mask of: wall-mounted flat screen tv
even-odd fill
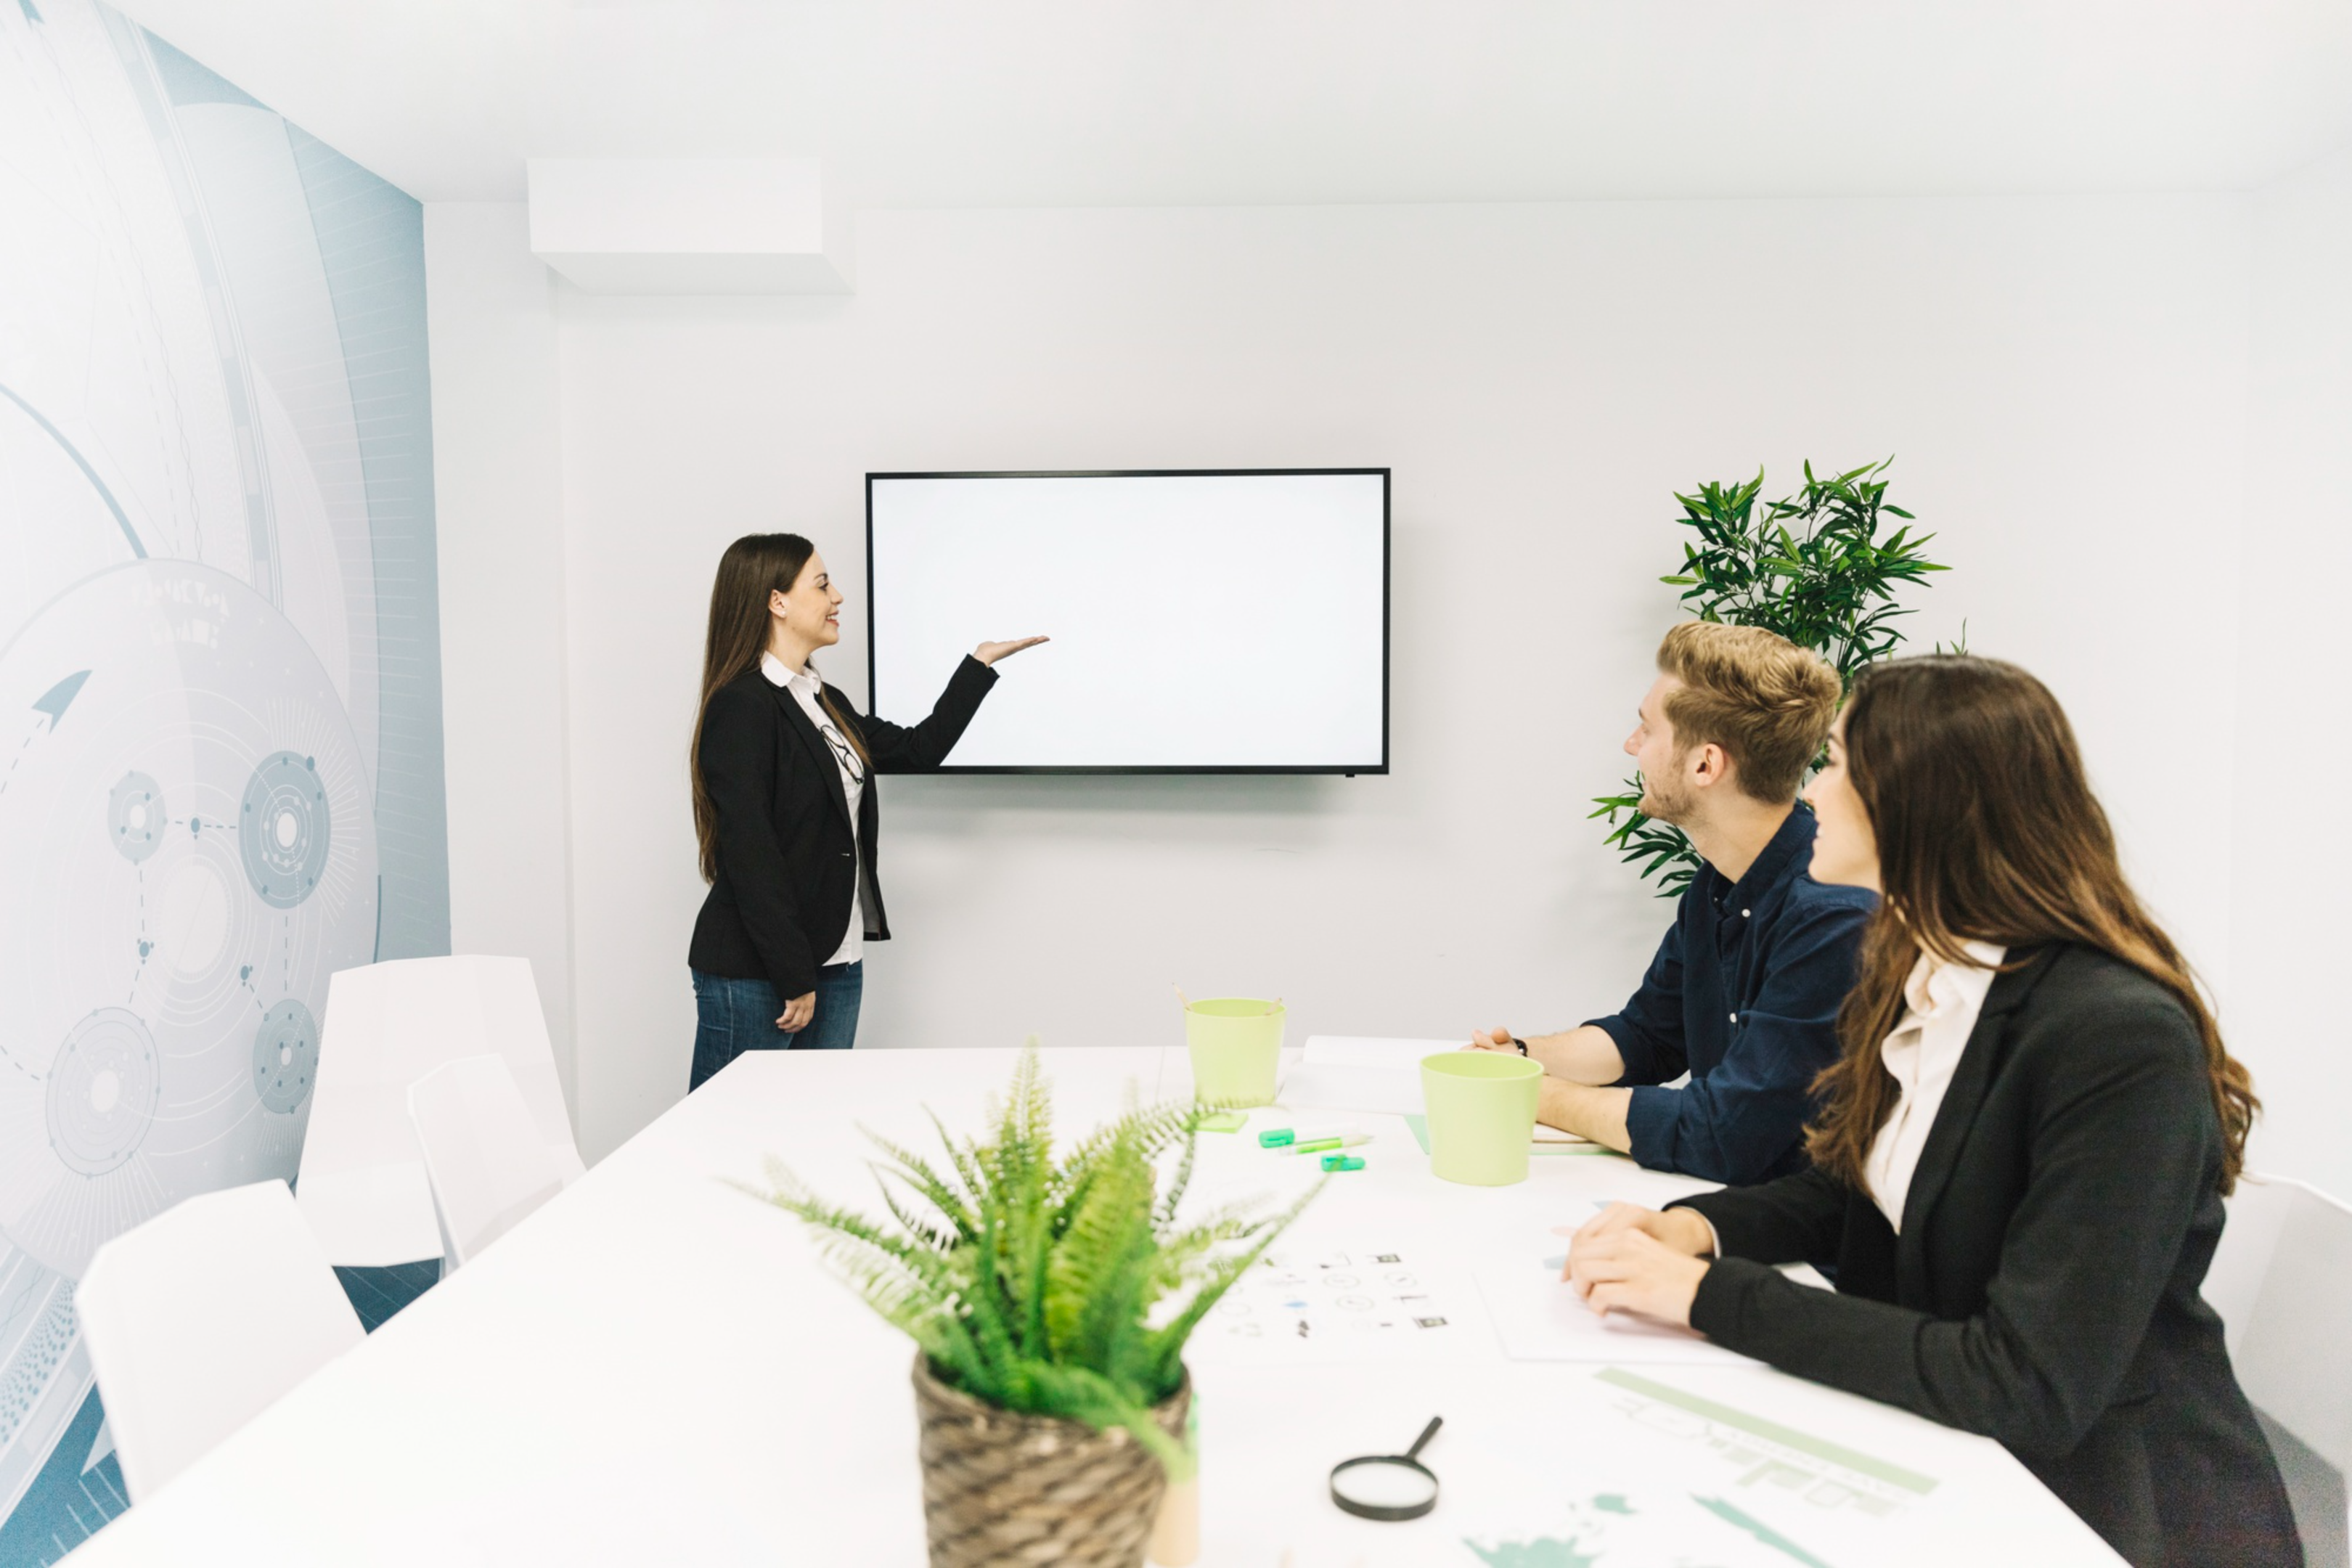
[[[947,762],[946,773],[1352,773],[1387,772],[1388,469],[880,474],[867,475],[869,670],[876,712],[899,724],[929,713],[959,660],[982,640],[1045,633],[1053,641],[1014,657]]]

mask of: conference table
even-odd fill
[[[919,1150],[937,1148],[927,1106],[956,1134],[976,1133],[1016,1062],[1009,1049],[867,1049],[747,1054],[499,1241],[84,1545],[74,1564],[922,1564],[926,1559],[908,1344],[831,1274],[800,1221],[748,1193],[776,1158],[829,1199],[882,1213],[864,1127]],[[1192,1203],[1260,1195],[1276,1204],[1327,1184],[1261,1269],[1202,1326],[1189,1357],[1199,1403],[1201,1563],[1269,1568],[1686,1564],[2112,1564],[2119,1560],[1998,1445],[1662,1335],[1601,1338],[1558,1312],[1563,1234],[1611,1200],[1654,1203],[1705,1186],[1602,1153],[1536,1155],[1524,1184],[1483,1189],[1437,1180],[1406,1117],[1288,1111],[1277,1104],[1237,1131],[1202,1133]],[[1064,1139],[1143,1101],[1192,1093],[1182,1048],[1053,1048],[1041,1053]],[[1328,1473],[1342,1458],[1404,1448],[1433,1415],[1445,1423],[1423,1456],[1443,1488],[1433,1513],[1402,1524],[1351,1519],[1330,1501]],[[1296,1122],[1358,1125],[1364,1168],[1334,1174],[1259,1146],[1255,1131]]]

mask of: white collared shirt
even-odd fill
[[[805,665],[798,671],[790,670],[773,653],[763,653],[760,668],[769,683],[789,691],[835,753],[852,825],[853,855],[856,854],[856,834],[865,781],[865,770],[857,763],[856,752],[821,704],[822,679]],[[861,863],[852,880],[852,899],[845,934],[838,949],[824,963],[828,966],[861,961],[863,943],[862,901],[859,890],[863,874]]]
[[[1905,984],[1906,1010],[1882,1046],[1882,1060],[1901,1089],[1896,1105],[1878,1131],[1863,1170],[1872,1198],[1899,1234],[1908,1189],[1942,1102],[2006,952],[2003,947],[1970,941],[1962,945],[1967,963],[1948,963],[1923,952]]]

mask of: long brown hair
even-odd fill
[[[814,552],[811,541],[793,533],[768,533],[740,537],[724,551],[717,570],[709,613],[700,700],[689,751],[692,799],[701,874],[706,883],[715,881],[718,869],[716,814],[701,773],[700,750],[704,725],[714,693],[759,665],[770,639],[772,594],[791,591]],[[870,761],[861,732],[824,687],[819,701],[863,763]]]
[[[1972,939],[2014,950],[2066,941],[2099,951],[2147,975],[2173,996],[2199,1029],[2223,1142],[2222,1192],[2230,1191],[2242,1169],[2246,1135],[2259,1105],[2247,1069],[2227,1053],[2215,1018],[2177,947],[2142,904],[2121,872],[2110,823],[2090,787],[2074,732],[2056,699],[2031,674],[2009,663],[1963,655],[1933,655],[1875,664],[1857,675],[1844,711],[1845,769],[1876,837],[1882,900],[1863,940],[1859,977],[1838,1016],[1843,1058],[1815,1081],[1826,1109],[1807,1134],[1807,1152],[1820,1167],[1858,1187],[1874,1135],[1895,1106],[1899,1087],[1882,1061],[1882,1045],[1904,1015],[1906,982],[1922,950],[1948,962],[1965,962],[1960,944]]]

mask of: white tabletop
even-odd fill
[[[918,1565],[925,1562],[908,1344],[824,1272],[796,1220],[739,1192],[774,1153],[831,1198],[879,1211],[859,1123],[922,1150],[935,1146],[923,1105],[960,1134],[979,1130],[984,1101],[1008,1079],[1014,1054],[995,1049],[748,1054],[505,1238],[74,1553],[73,1563],[779,1563]],[[1997,1445],[1751,1365],[1631,1365],[1510,1361],[1479,1315],[1478,1292],[1456,1289],[1467,1310],[1442,1354],[1238,1363],[1203,1339],[1192,1363],[1201,1401],[1202,1563],[1295,1567],[1502,1563],[1505,1542],[1581,1537],[1602,1568],[1641,1561],[1637,1525],[1687,1531],[1706,1562],[2111,1564],[2118,1560]],[[1483,1190],[1436,1181],[1401,1118],[1360,1116],[1372,1136],[1363,1170],[1335,1177],[1284,1246],[1294,1256],[1405,1247],[1454,1284],[1615,1196],[1652,1202],[1699,1187],[1607,1156],[1538,1156],[1524,1184]],[[1433,1414],[1447,1424],[1424,1458],[1444,1481],[1439,1510],[1413,1524],[1374,1524],[1344,1517],[1328,1501],[1327,1473],[1341,1458],[1403,1447]],[[1181,1049],[1048,1050],[1059,1128],[1076,1133],[1117,1112],[1131,1084],[1147,1098],[1190,1092]],[[1270,1155],[1246,1134],[1203,1134],[1196,1189],[1203,1199],[1292,1193],[1318,1177],[1312,1160]]]

